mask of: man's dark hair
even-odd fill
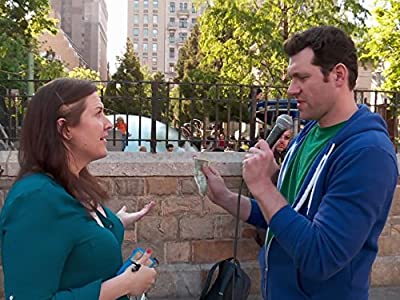
[[[302,32],[297,33],[285,42],[284,47],[284,51],[291,57],[302,51],[304,48],[310,48],[314,51],[313,65],[320,66],[322,74],[326,77],[338,63],[343,63],[349,71],[348,82],[350,90],[354,89],[358,75],[357,55],[354,43],[346,33],[336,27],[330,26],[321,26],[317,27],[314,27]]]
[[[180,147],[184,147],[186,141],[184,140],[179,140],[178,143],[179,148]]]
[[[173,148],[174,147],[173,144],[167,144],[166,146],[167,150],[169,148]]]

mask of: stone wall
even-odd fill
[[[212,264],[219,260],[232,256],[232,250],[235,220],[223,210],[210,202],[207,198],[199,195],[191,173],[194,165],[191,153],[179,154],[175,153],[110,153],[107,158],[94,163],[90,167],[92,173],[99,177],[110,192],[111,198],[107,205],[115,211],[125,204],[131,210],[137,210],[150,201],[155,201],[156,205],[152,212],[126,231],[123,249],[126,258],[135,246],[150,247],[160,262],[157,283],[148,295],[152,299],[169,299],[176,298],[197,299],[200,292],[202,283]],[[391,285],[400,285],[400,191],[398,188],[390,217],[380,240],[380,252],[372,272],[372,285],[378,286]],[[259,285],[260,275],[257,261],[258,247],[254,239],[255,230],[247,224],[240,224],[239,260],[252,278],[252,299],[259,299]],[[237,191],[240,183],[241,163],[244,153],[202,153],[197,155],[210,161],[222,174],[228,186]],[[0,165],[4,170],[0,180],[0,200],[2,205],[7,192],[18,170],[16,153],[8,152],[0,152]]]

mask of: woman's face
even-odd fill
[[[85,100],[85,109],[81,115],[79,124],[73,127],[69,127],[70,139],[66,142],[72,158],[79,169],[81,169],[91,162],[104,157],[107,155],[107,151],[106,147],[108,131],[112,128],[112,124],[106,117],[104,113],[104,106],[96,92],[87,97]]]

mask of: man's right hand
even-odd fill
[[[227,187],[221,175],[220,174],[214,167],[210,166],[206,166],[204,165],[202,169],[202,170],[205,175],[207,179],[208,185],[208,190],[207,195],[211,201],[218,205],[222,206],[224,200],[228,199],[228,197],[231,193],[231,192]]]

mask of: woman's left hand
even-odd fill
[[[126,206],[123,206],[116,214],[120,219],[125,228],[130,225],[131,225],[142,218],[143,217],[155,206],[155,202],[151,200],[151,202],[145,205],[140,211],[129,213],[127,210]]]

